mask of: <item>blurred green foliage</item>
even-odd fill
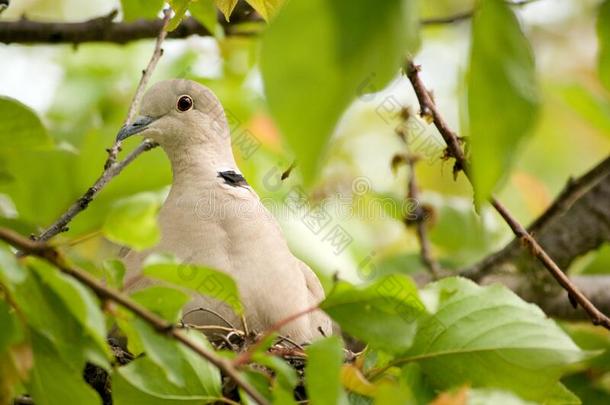
[[[425,404],[438,397],[438,403],[568,404],[610,401],[609,333],[579,322],[558,324],[502,286],[481,287],[459,278],[447,278],[418,290],[409,277],[424,272],[414,234],[403,225],[417,203],[431,207],[430,237],[433,253],[446,269],[455,270],[487,255],[511,237],[499,219],[484,205],[474,212],[471,188],[462,176],[453,181],[450,165],[442,160],[443,145],[431,126],[414,116],[418,106],[399,70],[405,58],[415,55],[427,85],[435,91],[434,98],[454,129],[462,119],[481,197],[495,190],[524,223],[538,216],[570,175],[581,173],[609,152],[610,128],[608,1],[555,6],[532,5],[518,11],[497,0],[482,0],[475,21],[421,30],[417,20],[470,11],[473,0],[411,1],[248,1],[268,22],[261,36],[224,36],[215,16],[219,9],[228,19],[236,0],[170,1],[177,13],[174,24],[189,13],[215,34],[214,38],[170,40],[152,82],[169,77],[187,77],[209,86],[222,100],[231,127],[235,154],[246,177],[281,223],[293,250],[318,271],[329,293],[322,306],[344,330],[369,344],[365,352],[346,365],[340,339],[331,336],[309,346],[305,386],[312,403]],[[108,310],[91,291],[40,260],[16,258],[6,246],[0,247],[0,402],[28,392],[36,403],[101,403],[98,395],[81,377],[86,362],[111,373],[114,404],[207,403],[222,398],[221,375],[215,367],[122,309]],[[84,44],[76,48],[55,46],[43,57],[62,72],[57,79],[18,76],[18,60],[34,58],[27,47],[13,45],[0,47],[3,77],[21,77],[18,92],[4,90],[11,83],[0,81],[0,223],[26,234],[38,232],[51,223],[99,177],[109,147],[122,123],[140,72],[151,52],[151,40],[124,45]],[[142,155],[122,173],[54,240],[68,259],[120,290],[125,270],[117,259],[117,243],[139,251],[155,244],[159,236],[155,216],[171,181],[168,161],[159,148]],[[148,263],[145,272],[166,282],[131,294],[130,298],[167,320],[177,323],[189,289],[208,294],[196,276],[190,284],[167,276],[181,265],[169,257],[158,257]],[[244,369],[244,376],[275,404],[294,403],[295,372],[284,360],[266,353],[264,343],[251,359],[260,366]],[[394,132],[402,107],[410,106],[410,151],[423,156],[416,169],[422,190],[421,201],[406,201],[406,169],[392,170],[391,157],[406,150]],[[34,18],[60,19],[78,12],[71,0],[42,0],[10,6],[2,18],[15,18],[21,11]],[[333,228],[340,225],[351,242],[338,247],[310,230],[303,219],[311,212],[322,212]],[[128,338],[132,354],[147,353],[126,365],[116,365],[104,340],[115,323]],[[121,0],[122,16],[128,21],[158,16],[163,2]],[[610,259],[607,246],[579,261],[570,271],[586,274],[608,274]],[[228,303],[241,310],[236,285],[228,276],[202,266],[191,266],[199,277],[220,276],[224,290],[233,292]],[[38,80],[56,81],[50,104],[39,104]],[[309,206],[297,212],[286,209],[286,201],[293,192],[305,193]],[[80,20],[108,11],[94,1],[82,9]],[[593,22],[596,18],[599,49],[594,58],[586,44],[594,41]],[[188,336],[209,348],[204,336],[191,330]],[[296,159],[297,167],[285,181],[279,177]],[[126,142],[121,157],[136,145]],[[332,282],[334,273],[348,281]]]

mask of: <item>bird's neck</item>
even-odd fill
[[[191,189],[199,185],[203,186],[207,183],[218,181],[218,172],[230,170],[239,171],[235,162],[230,145],[224,145],[220,148],[214,148],[204,144],[182,148],[174,148],[166,151],[172,167],[173,182],[172,189]]]

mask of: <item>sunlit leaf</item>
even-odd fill
[[[116,259],[110,259],[103,262],[102,267],[103,269],[105,282],[110,286],[117,289],[121,290],[123,287],[123,281],[126,271],[124,264],[120,260]]]
[[[305,181],[311,183],[328,140],[342,113],[351,101],[367,93],[378,91],[393,77],[397,75],[403,59],[409,51],[413,51],[416,45],[417,15],[417,3],[413,1],[389,0],[377,3],[373,6],[366,0],[339,1],[310,0],[288,2],[269,26],[263,40],[261,55],[261,67],[268,103],[274,118],[286,139],[296,154]],[[315,58],[311,53],[315,48]]]
[[[152,19],[156,18],[160,10],[162,9],[164,2],[163,0],[121,0],[121,4],[125,21],[132,21],[140,19]]]
[[[184,360],[185,380],[185,385],[181,387],[176,386],[168,380],[162,368],[145,356],[139,358],[115,371],[113,375],[113,403],[117,405],[127,405],[143,403],[156,405],[173,404],[198,404],[212,402],[221,396],[221,386],[220,373],[216,368],[188,349],[179,347],[179,356]],[[190,338],[197,340],[199,344],[209,347],[200,333],[189,333]]]
[[[335,404],[347,404],[347,399],[345,393],[342,388],[340,380],[340,372],[344,357],[343,348],[341,341],[338,337],[330,337],[314,343],[306,348],[308,359],[305,371],[306,379],[305,383],[309,401],[312,405]]]
[[[539,102],[535,73],[534,57],[528,41],[521,29],[518,21],[508,4],[502,0],[483,0],[480,4],[472,23],[472,44],[470,58],[470,70],[468,76],[468,111],[473,173],[473,178],[477,201],[481,202],[486,199],[510,171],[520,142],[531,130],[536,118]]]
[[[107,334],[104,317],[101,311],[99,302],[96,296],[82,284],[72,278],[61,273],[46,263],[38,260],[32,268],[36,270],[42,281],[47,284],[62,301],[83,328],[94,340],[102,351],[106,351],[106,336]]]
[[[179,321],[183,306],[189,301],[190,297],[185,293],[174,288],[161,286],[151,286],[144,289],[139,290],[131,294],[132,299],[149,310],[157,314],[170,322],[175,323]]]
[[[146,356],[153,362],[160,367],[167,378],[173,384],[182,388],[185,384],[185,378],[187,378],[184,372],[184,359],[180,356],[178,347],[179,343],[173,339],[155,330],[148,323],[136,317],[133,322],[134,327],[142,344]]]
[[[51,342],[37,333],[33,333],[32,338],[33,343],[34,365],[28,385],[29,391],[35,404],[50,405],[62,403],[70,403],[88,405],[99,405],[101,401],[97,393],[85,381],[82,377],[82,371],[74,368],[55,350]]]
[[[174,12],[174,14],[168,24],[167,29],[168,31],[172,31],[176,29],[179,25],[184,17],[188,9],[190,4],[194,0],[169,0],[169,3]]]
[[[221,11],[225,17],[228,22],[230,17],[230,16],[238,1],[239,0],[214,0],[214,1],[216,5]]]
[[[494,387],[509,390],[528,400],[541,400],[552,393],[559,377],[572,365],[588,357],[565,333],[536,306],[525,302],[504,286],[496,285],[481,287],[470,281],[458,278],[447,278],[429,285],[421,292],[422,298],[431,314],[420,321],[415,341],[405,360],[419,363],[431,383],[438,388],[448,388],[463,384],[470,384],[474,387]]]
[[[234,280],[227,274],[207,267],[189,263],[187,262],[181,263],[172,258],[159,255],[155,255],[148,258],[144,265],[143,272],[146,276],[166,281],[173,284],[187,288],[200,294],[208,296],[224,302],[230,306],[237,314],[241,314],[243,309],[239,296],[238,290]]]
[[[267,20],[275,15],[283,4],[285,0],[245,0],[266,20]]]
[[[47,147],[52,144],[47,132],[40,119],[30,108],[18,101],[7,97],[0,97],[0,150],[9,149]]]
[[[189,9],[190,14],[202,24],[210,33],[215,34],[218,24],[217,14],[215,5],[213,0],[195,0],[190,4]]]
[[[412,281],[403,275],[391,275],[382,278],[369,285],[356,287],[346,282],[338,282],[329,295],[320,305],[347,333],[366,342],[372,347],[383,349],[395,353],[405,352],[411,346],[416,330],[416,320],[425,310],[419,299],[416,287]]]
[[[11,308],[6,301],[0,299],[0,325],[3,325],[0,329],[0,355],[12,344],[17,342],[22,336],[20,325],[15,313],[14,309]]]
[[[135,196],[123,199],[115,203],[107,217],[102,229],[105,236],[110,240],[117,243],[126,245],[136,250],[142,250],[154,246],[160,240],[160,231],[157,222],[157,213],[161,203],[159,197],[152,193],[142,193]]]

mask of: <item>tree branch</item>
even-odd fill
[[[106,16],[97,17],[83,22],[70,23],[60,22],[38,22],[25,19],[18,21],[0,21],[0,43],[22,43],[26,44],[39,43],[61,44],[60,43],[78,44],[90,42],[107,42],[119,44],[123,44],[140,39],[155,38],[162,26],[162,20],[140,20],[132,22],[112,22],[117,14],[116,10]],[[248,7],[234,11],[229,23],[220,15],[218,21],[224,26],[226,34],[233,35],[243,34],[234,28],[239,24],[245,22],[262,22],[261,18]],[[176,39],[189,37],[193,35],[206,36],[214,36],[205,27],[192,17],[186,17],[178,28],[168,34],[168,38]],[[472,18],[474,10],[443,17],[436,17],[423,19],[419,22],[424,27],[437,26],[458,23]],[[522,6],[538,0],[509,1],[509,5]]]
[[[39,43],[61,44],[60,43],[78,44],[90,42],[106,42],[122,44],[137,40],[157,37],[164,24],[163,19],[151,20],[140,20],[132,22],[112,22],[117,14],[116,10],[105,16],[99,17],[82,22],[69,23],[63,22],[40,22],[23,19],[19,21],[0,21],[0,43],[22,43],[26,44]],[[207,36],[213,36],[213,34],[195,19],[191,17],[186,17],[177,28],[168,34],[168,38],[185,38],[192,35]],[[242,9],[233,13],[230,23],[226,21],[224,17],[219,17],[219,23],[223,25],[227,34],[236,35],[241,34],[234,28],[241,23],[262,21],[258,15],[249,9]]]
[[[597,248],[604,242],[610,240],[610,186],[610,157],[608,157],[576,180],[570,179],[562,191],[544,213],[528,227],[528,231],[535,235],[542,247],[554,257],[556,262],[563,267],[568,267],[575,258]],[[528,273],[540,270],[539,265],[525,257],[516,238],[502,249],[459,273],[476,281],[507,266],[513,267],[504,271]]]
[[[493,195],[489,201],[509,226],[515,235],[529,251],[531,255],[537,258],[563,288],[568,292],[571,302],[578,303],[588,314],[592,323],[610,329],[610,319],[595,307],[591,302],[557,265],[547,253],[531,235]],[[405,71],[417,96],[420,106],[420,115],[431,116],[436,127],[447,144],[447,156],[455,158],[454,175],[462,170],[466,176],[470,181],[470,172],[468,163],[465,157],[458,137],[449,127],[440,114],[428,91],[419,76],[419,68],[413,62],[408,61]]]
[[[470,10],[463,12],[443,17],[436,17],[424,19],[421,20],[420,23],[423,27],[435,26],[452,24],[457,23],[468,20],[472,18],[476,10]],[[515,1],[507,1],[507,4],[517,7],[521,7],[539,0],[519,0]]]
[[[170,336],[208,361],[234,380],[239,386],[259,404],[267,404],[267,402],[239,373],[232,362],[201,346],[186,335],[184,331],[131,300],[128,296],[103,284],[90,274],[77,268],[68,265],[57,250],[44,242],[30,240],[6,228],[0,228],[0,239],[21,251],[40,258],[46,261],[64,273],[72,277],[92,290],[101,298],[110,300],[122,306],[152,326],[155,331],[160,334]]]

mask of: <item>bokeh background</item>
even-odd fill
[[[356,283],[390,272],[413,273],[422,271],[416,234],[403,223],[415,204],[427,204],[434,208],[430,231],[433,253],[445,268],[457,270],[478,260],[509,242],[513,236],[498,216],[486,207],[474,212],[471,187],[461,175],[454,181],[451,163],[442,160],[443,144],[433,127],[415,118],[417,136],[409,150],[422,156],[416,170],[422,192],[419,201],[407,200],[407,167],[392,168],[393,156],[407,151],[394,130],[400,124],[399,111],[405,107],[417,113],[417,102],[407,79],[398,75],[383,92],[360,95],[343,116],[322,158],[322,168],[311,186],[304,188],[298,165],[284,182],[278,178],[296,159],[269,114],[259,69],[260,37],[254,36],[200,37],[165,41],[165,53],[151,81],[180,77],[196,80],[210,87],[218,95],[232,120],[235,155],[246,178],[277,216],[293,250],[327,281],[335,274]],[[0,223],[27,234],[36,233],[52,222],[75,200],[84,193],[100,173],[109,147],[122,123],[138,81],[154,46],[151,39],[121,45],[107,44],[55,45],[0,45],[0,96],[16,99],[32,110],[40,123],[33,126],[41,142],[2,149],[0,162]],[[535,52],[543,98],[542,109],[533,134],[520,147],[517,160],[498,196],[522,223],[528,223],[541,214],[570,177],[583,173],[610,152],[610,96],[600,83],[595,69],[597,46],[595,19],[598,0],[540,0],[516,9]],[[102,230],[123,203],[146,195],[161,201],[171,182],[170,166],[160,148],[143,154],[120,175],[70,225],[70,230],[56,239],[56,244],[73,246],[70,252],[81,266],[97,272],[101,262],[117,254],[117,246],[104,238]],[[415,60],[422,65],[422,77],[452,128],[462,128],[465,101],[464,82],[469,49],[469,21],[423,28],[421,48]],[[120,7],[118,0],[13,0],[0,20],[15,20],[23,17],[44,21],[80,21],[104,15]],[[598,375],[582,373],[567,378],[568,385],[587,403],[609,403],[610,375],[605,370]],[[610,249],[607,245],[577,260],[569,270],[574,273],[604,273],[610,270]],[[438,17],[470,10],[474,1],[438,0],[421,2],[423,17]],[[585,348],[610,348],[608,337],[585,325],[570,325],[571,335]],[[339,226],[345,236],[339,245],[305,219],[310,214],[324,218],[326,230]],[[309,205],[296,211],[285,206],[286,199],[294,192],[307,193]],[[139,143],[135,138],[125,143],[123,155]],[[598,357],[598,367],[606,360]]]

